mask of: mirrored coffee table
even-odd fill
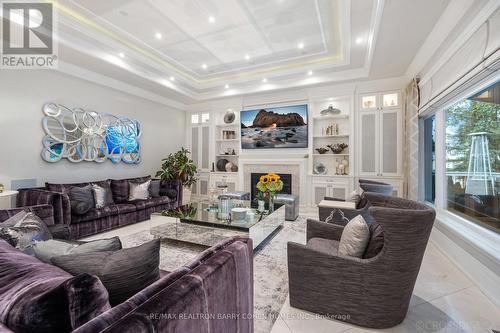
[[[253,220],[234,221],[219,219],[217,208],[211,208],[208,201],[200,201],[185,205],[173,210],[167,210],[160,213],[153,213],[151,217],[151,234],[158,238],[175,240],[208,246],[213,246],[225,238],[237,235],[252,238],[254,249],[264,244],[267,239],[281,228],[285,220],[285,206],[277,207],[273,213],[266,212],[260,213],[255,209],[250,207],[250,201],[239,201],[240,205],[250,210],[255,214]]]

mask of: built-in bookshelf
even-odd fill
[[[232,173],[229,171],[222,171],[217,169],[217,164],[220,160],[225,159],[233,164],[237,167],[239,167],[240,142],[240,131],[239,114],[234,111],[235,117],[233,122],[228,124],[224,122],[224,115],[228,112],[233,112],[231,111],[224,111],[226,112],[221,112],[216,115],[215,134],[214,165],[215,172],[225,172]]]
[[[351,117],[352,101],[352,96],[345,96],[343,97],[337,97],[321,99],[311,101],[311,114],[312,126],[310,126],[312,133],[311,138],[312,140],[310,156],[310,173],[314,176],[347,176],[352,175],[352,166],[353,160],[351,155],[352,143],[352,121]],[[334,153],[329,146],[336,147],[334,146],[344,144],[348,146],[338,153]],[[328,113],[324,114],[320,113],[327,108],[330,106],[341,111],[337,114]],[[325,173],[317,173],[314,166],[322,164],[326,170]],[[322,148],[327,151],[317,151]]]

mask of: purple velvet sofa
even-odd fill
[[[37,327],[41,332],[63,332],[87,333],[112,332],[122,333],[163,332],[173,333],[202,332],[230,332],[253,333],[253,250],[251,238],[233,237],[225,240],[203,252],[190,262],[172,272],[161,271],[161,278],[124,302],[111,308],[107,300],[107,293],[98,279],[90,275],[81,275],[74,277],[58,268],[40,261],[17,250],[4,241],[0,239],[0,333],[23,331],[19,318],[34,315],[42,318]],[[44,221],[51,221],[52,206],[27,207],[13,210],[0,211],[0,223],[22,209],[33,212],[46,214]],[[48,303],[53,304],[59,312],[49,309],[42,307]]]
[[[69,184],[56,184],[46,183],[45,187],[39,188],[20,189],[16,203],[17,207],[32,206],[46,204],[53,206],[53,224],[69,226],[70,238],[77,239],[149,219],[151,213],[178,207],[182,202],[182,185],[180,181],[161,181],[160,186],[160,191],[174,190],[175,197],[163,196],[151,198],[147,200],[140,200],[128,201],[129,189],[129,182],[140,182],[150,179],[150,176],[135,178],[92,182],[110,187],[113,195],[114,204],[101,208],[94,208],[83,215],[72,214],[70,200],[67,193],[72,186],[82,187],[90,184],[90,182]]]

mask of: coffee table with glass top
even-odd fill
[[[251,202],[243,200],[238,202],[240,206],[245,207],[250,210],[255,214],[253,220],[234,221],[219,219],[217,207],[213,208],[208,201],[201,201],[188,204],[172,210],[167,210],[160,213],[153,213],[151,217],[151,234],[158,238],[175,240],[208,246],[213,246],[225,238],[235,236],[242,236],[252,238],[254,250],[273,234],[281,228],[285,220],[285,206],[277,207],[274,212],[269,213],[268,211],[261,213],[251,207]]]

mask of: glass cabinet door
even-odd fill
[[[391,93],[386,93],[382,94],[381,101],[382,99],[382,106],[381,104],[382,109],[386,110],[387,109],[396,109],[400,107],[400,104],[399,93],[395,92],[389,92]]]
[[[375,94],[371,94],[373,95],[361,95],[360,102],[360,108],[363,110],[373,110],[377,109],[378,105],[377,100],[377,95]]]
[[[378,116],[375,111],[360,113],[360,147],[359,145],[360,153],[360,174],[365,175],[376,176],[378,171],[378,156],[379,150],[377,144],[377,122]]]
[[[380,147],[381,151],[380,172],[380,176],[386,176],[397,175],[398,173],[399,150],[398,145],[400,144],[398,136],[399,119],[398,118],[399,114],[398,110],[383,110],[380,115],[380,129],[381,143]]]

